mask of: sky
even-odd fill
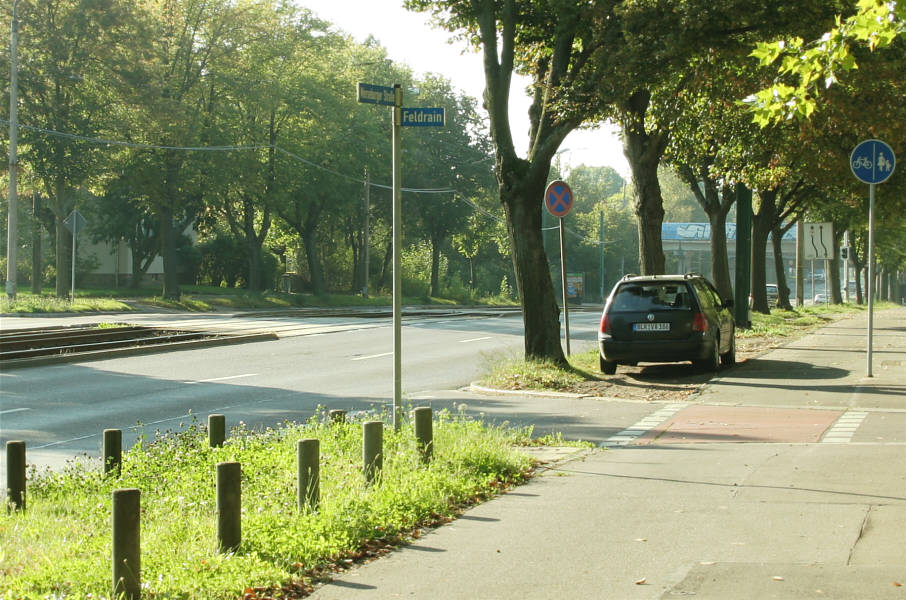
[[[344,31],[361,43],[371,34],[386,48],[391,59],[398,63],[406,64],[419,76],[429,72],[442,75],[450,80],[454,86],[466,94],[480,99],[484,89],[484,78],[480,54],[465,51],[462,42],[449,43],[449,34],[444,30],[432,28],[427,15],[408,11],[402,7],[403,0],[295,0],[299,5],[307,7],[319,17],[333,23],[337,29]],[[565,170],[584,164],[588,166],[610,166],[628,179],[630,171],[615,129],[610,124],[597,129],[574,131],[563,143],[558,157]],[[511,95],[511,126],[517,151],[524,157],[527,149],[529,123],[527,113],[529,101],[523,91],[529,81],[514,79]],[[366,82],[390,86],[394,82]]]

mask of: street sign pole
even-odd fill
[[[566,349],[566,355],[570,356],[570,344],[568,310],[568,294],[565,251],[565,231],[563,218],[570,212],[574,202],[574,197],[569,185],[562,181],[558,180],[549,184],[544,194],[544,202],[549,213],[559,219],[561,274],[561,280]]]
[[[392,237],[393,255],[392,259],[393,281],[393,315],[394,343],[393,354],[394,358],[393,371],[394,385],[392,415],[394,430],[398,431],[400,427],[399,415],[402,393],[401,370],[401,313],[402,295],[401,272],[401,135],[402,109],[402,90],[400,84],[394,84],[394,105],[392,109],[392,125],[393,131],[392,154],[393,171],[392,180],[393,207],[392,214]]]
[[[566,264],[565,251],[565,240],[564,219],[560,216],[559,221],[560,247],[561,269],[561,278],[564,318],[565,335],[566,353],[568,357],[571,354],[570,345],[570,337],[567,286]]]
[[[74,303],[75,276],[76,254],[76,250],[77,233],[78,229],[76,227],[72,234],[72,249],[71,272],[71,294],[70,301]]]
[[[868,280],[867,284],[868,304],[867,358],[866,377],[873,377],[872,364],[873,340],[873,312],[874,280],[874,217],[875,183],[869,183],[869,230],[868,253]]]
[[[869,184],[869,230],[868,253],[868,279],[867,283],[868,305],[867,358],[867,377],[873,377],[872,368],[873,336],[873,308],[875,260],[874,255],[874,214],[875,188],[876,184],[885,182],[894,173],[896,161],[895,154],[890,146],[881,140],[870,139],[864,141],[857,145],[850,155],[850,167],[855,177],[864,183]]]

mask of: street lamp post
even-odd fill
[[[18,0],[14,0],[10,36],[10,94],[9,147],[9,185],[7,259],[7,269],[6,292],[9,299],[14,301],[16,294],[18,223],[17,180],[18,173],[17,142],[18,125],[17,120],[18,91],[17,58],[18,30],[18,23],[17,12]]]

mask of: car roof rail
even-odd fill
[[[629,278],[639,277],[639,275],[634,273],[627,273],[627,274],[622,275],[621,280],[631,279]]]
[[[683,277],[687,279],[699,277],[699,278],[704,277],[701,273],[695,272],[687,272]]]

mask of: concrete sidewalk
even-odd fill
[[[576,428],[585,434],[596,426],[620,441],[561,463],[526,485],[478,507],[386,557],[350,571],[314,593],[315,599],[366,598],[500,599],[601,598],[616,599],[692,597],[714,599],[779,598],[906,599],[906,308],[875,313],[874,378],[865,377],[866,315],[835,323],[794,343],[722,373],[693,404],[643,406],[648,415],[627,428],[619,408],[588,411]],[[807,417],[789,422],[790,432],[777,434],[776,419],[789,413]],[[732,421],[742,411],[768,418]],[[563,435],[571,438],[570,419],[563,419]]]

